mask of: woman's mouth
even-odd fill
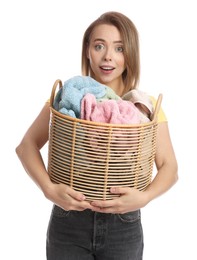
[[[100,68],[103,72],[107,73],[111,72],[116,68],[109,66],[100,66]]]

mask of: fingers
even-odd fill
[[[86,201],[78,202],[80,201],[73,201],[70,205],[70,206],[69,210],[73,210],[82,211],[86,209],[91,209],[92,211],[92,207],[90,203]]]
[[[73,210],[77,210],[81,211],[85,209],[92,209],[92,207],[89,201],[86,201],[86,198],[84,194],[80,192],[76,191],[70,187],[68,185],[66,188],[66,193],[68,197],[69,195],[70,209]]]
[[[76,191],[72,188],[66,185],[62,184],[55,184],[55,189],[53,190],[53,194],[51,198],[51,202],[52,201],[57,205],[58,205],[65,210],[76,210],[81,211],[87,209],[92,209],[92,207],[90,204],[90,202],[86,201],[86,197],[80,192]]]
[[[66,186],[66,193],[74,199],[75,199],[79,201],[84,201],[86,198],[84,194],[80,192],[76,191],[70,187],[68,186]]]
[[[111,193],[121,195],[117,197],[119,198],[115,198],[111,200],[101,201],[93,201],[91,202],[86,200],[86,198],[84,194],[75,190],[69,186],[61,184],[59,184],[55,187],[57,187],[59,196],[57,197],[55,202],[58,202],[60,206],[64,208],[66,210],[76,210],[81,211],[87,209],[91,209],[89,210],[105,213],[119,213],[121,212],[123,207],[122,205],[123,200],[125,196],[124,195],[128,196],[129,192],[131,189],[130,188],[122,187],[112,187],[110,190]]]
[[[124,194],[128,192],[129,190],[130,192],[130,188],[126,187],[111,187],[110,190],[111,193],[116,194]]]
[[[106,213],[113,213],[118,211],[118,205],[119,207],[118,199],[113,199],[111,200],[107,200],[103,201],[97,200],[99,201],[92,201],[91,204],[93,206],[93,210],[96,211]],[[114,194],[124,194],[128,191],[127,188],[117,187],[111,187],[110,192]]]
[[[111,187],[110,191],[111,193],[121,195],[111,200],[101,201],[92,201],[91,204],[93,208],[93,210],[98,212],[105,213],[111,213],[113,214],[124,213],[126,209],[124,204],[124,202],[127,197],[129,201],[130,200],[129,195],[131,191],[131,189],[127,187]]]
[[[92,210],[97,212],[106,213],[115,213],[115,210],[117,213],[117,201],[115,200],[109,200],[105,201],[93,201],[90,203],[92,207]]]

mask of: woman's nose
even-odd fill
[[[104,56],[104,60],[107,61],[111,61],[112,60],[111,56],[112,57],[110,49],[107,49]]]
[[[107,56],[107,58],[106,56],[104,60],[107,61],[111,61],[111,58]]]

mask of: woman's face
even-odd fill
[[[101,83],[109,86],[113,88],[118,84],[122,86],[123,84],[122,78],[122,74],[125,69],[125,63],[123,51],[124,51],[123,43],[121,38],[120,33],[116,27],[112,25],[105,24],[99,25],[93,30],[87,51],[87,56],[89,60],[91,68],[94,74],[94,78]]]

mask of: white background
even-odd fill
[[[172,139],[179,164],[179,181],[170,191],[152,202],[142,210],[142,218],[144,229],[145,243],[144,260],[154,260],[197,259],[196,242],[197,225],[196,200],[197,196],[196,187],[196,149],[197,145],[196,136],[196,95],[197,79],[196,75],[197,65],[197,20],[195,0],[120,0],[97,1],[91,0],[78,1],[44,0],[0,0],[0,84],[1,88],[0,117],[0,172],[1,176],[0,193],[1,206],[0,219],[0,259],[45,260],[45,237],[52,204],[46,200],[42,193],[27,175],[21,165],[15,153],[15,149],[23,135],[46,101],[49,97],[53,83],[58,78],[65,80],[72,76],[80,74],[82,37],[86,27],[102,13],[113,10],[122,12],[131,18],[136,25],[140,34],[141,57],[141,74],[140,89],[145,91],[157,97],[158,93],[163,93],[163,108],[167,115]],[[47,145],[43,150],[44,158],[47,164]]]

